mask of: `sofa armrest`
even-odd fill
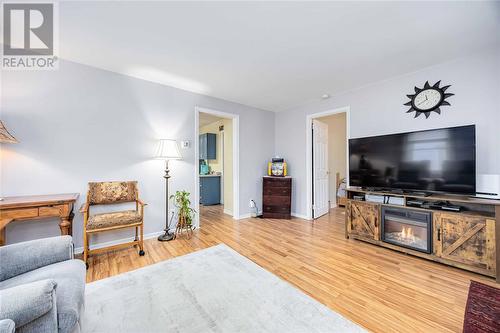
[[[52,308],[56,306],[55,292],[57,284],[53,279],[46,279],[16,286],[11,288],[0,290],[0,319],[12,319],[15,323],[16,327],[21,327],[39,318],[49,312]]]
[[[33,270],[42,267],[59,262],[73,259],[73,245],[71,236],[60,236],[42,239],[25,242],[0,247],[0,281],[2,281]]]
[[[4,320],[0,320],[0,333],[14,333],[15,331],[15,324],[13,320],[9,319],[2,319]]]

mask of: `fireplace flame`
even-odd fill
[[[403,227],[401,234],[402,238],[412,241],[415,241],[415,236],[412,228],[410,227]]]

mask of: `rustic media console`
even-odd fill
[[[421,194],[382,192],[350,187],[347,189],[346,224],[345,237],[367,242],[423,258],[496,278],[497,283],[500,283],[500,201],[452,195],[434,194],[427,196]],[[385,196],[384,202],[374,202],[361,200],[368,195]],[[436,207],[438,203],[444,203],[454,207],[460,207],[460,211],[446,211]],[[413,206],[415,202],[425,202],[425,205]],[[398,202],[398,204],[389,203],[388,198],[392,198],[391,202]]]

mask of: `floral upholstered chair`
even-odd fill
[[[132,181],[122,182],[116,181],[114,182],[89,182],[88,186],[87,201],[82,206],[80,210],[84,215],[84,253],[83,258],[88,268],[88,258],[90,254],[102,252],[113,247],[113,249],[135,245],[139,246],[139,256],[145,255],[143,244],[144,232],[143,215],[145,203],[140,200],[138,196],[138,189],[136,181]],[[89,250],[89,239],[92,234],[124,228],[135,228],[135,237],[134,241],[94,250]],[[107,213],[91,214],[90,211],[91,206],[98,205],[109,205],[135,202],[135,210],[128,210],[111,212]]]

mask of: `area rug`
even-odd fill
[[[366,332],[362,328],[323,305],[225,245],[218,245],[213,247],[169,260],[137,270],[88,284],[86,288],[86,299],[84,320],[82,327],[84,332],[232,332],[295,332],[299,333],[326,332]]]
[[[500,332],[500,289],[495,288],[475,281],[471,281],[465,313],[463,332],[466,333],[496,333]]]

